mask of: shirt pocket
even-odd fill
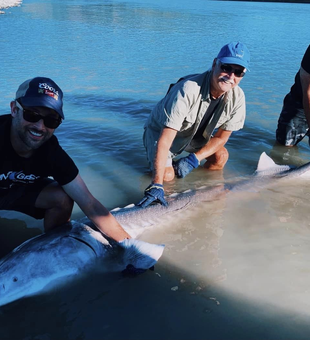
[[[185,118],[182,124],[181,130],[180,131],[190,130],[193,129],[195,124],[197,120],[197,116],[198,116],[197,110],[194,109],[190,111],[189,112]]]

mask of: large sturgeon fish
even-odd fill
[[[86,217],[78,221],[73,221],[50,232],[32,238],[16,248],[0,261],[0,306],[24,297],[38,293],[51,283],[56,282],[66,281],[78,274],[84,274],[96,264],[104,270],[109,271],[120,271],[131,265],[137,268],[146,269],[151,267],[155,264],[162,254],[164,246],[152,244],[135,239],[126,240],[120,243],[109,241],[98,231],[97,232]],[[264,152],[260,157],[256,172],[249,179],[232,184],[220,185],[210,188],[202,188],[168,196],[168,207],[153,205],[143,209],[133,205],[122,208],[113,209],[111,212],[130,235],[136,237],[147,228],[164,221],[171,215],[195,205],[200,202],[214,199],[223,194],[230,194],[231,192],[265,187],[274,183],[276,179],[288,178],[295,178],[310,174],[310,162],[297,168],[291,168],[286,165],[277,165]]]

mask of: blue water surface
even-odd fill
[[[39,75],[51,77],[61,86],[65,94],[65,122],[58,132],[59,137],[75,129],[76,123],[81,134],[91,125],[102,137],[102,144],[108,138],[106,128],[117,140],[117,130],[127,135],[129,131],[135,135],[123,144],[129,146],[131,141],[137,144],[139,154],[143,152],[140,138],[146,117],[154,105],[165,93],[170,83],[187,74],[205,71],[224,44],[231,41],[243,41],[252,53],[251,72],[240,82],[247,99],[247,127],[253,131],[244,130],[233,135],[231,153],[239,152],[239,146],[251,149],[257,159],[257,149],[261,143],[264,149],[269,149],[274,140],[274,133],[283,98],[292,84],[294,76],[299,67],[302,56],[309,42],[309,33],[307,4],[293,4],[217,1],[155,1],[41,1],[24,1],[21,7],[9,9],[0,21],[2,71],[0,75],[1,86],[0,107],[3,113],[8,112],[8,105],[18,86],[23,80]],[[75,150],[75,143],[65,137],[63,142],[68,151]],[[243,153],[247,164],[248,155]],[[128,152],[135,159],[130,148]]]
[[[247,117],[244,129],[233,133],[227,145],[230,157],[223,173],[223,180],[250,175],[254,172],[260,153],[265,151],[279,161],[292,163],[296,165],[306,162],[309,158],[309,148],[307,139],[291,152],[275,145],[275,131],[284,96],[290,89],[304,53],[309,43],[309,4],[272,3],[237,1],[187,0],[95,0],[24,0],[21,6],[7,9],[0,17],[0,108],[1,114],[9,113],[9,106],[17,88],[24,80],[37,76],[51,77],[63,89],[65,120],[56,132],[61,144],[78,165],[82,176],[94,195],[109,209],[138,201],[150,180],[145,154],[142,143],[143,124],[156,102],[164,96],[170,84],[184,75],[206,71],[222,46],[231,41],[240,41],[246,44],[251,53],[251,63],[250,70],[240,84],[246,95],[247,107]],[[184,179],[167,184],[166,192],[170,193],[209,184],[213,181],[214,175],[198,171]],[[64,339],[99,339],[102,334],[93,328],[79,332],[66,333],[65,329],[75,317],[73,312],[56,334]],[[202,321],[196,333],[188,331],[168,332],[163,321],[164,334],[171,334],[161,339],[187,339],[194,334],[193,339],[206,339]],[[27,221],[27,228],[42,227],[41,222],[28,219],[23,215],[1,213],[0,217]],[[126,331],[118,333],[114,330],[107,334],[109,339],[130,337]],[[234,333],[235,339],[249,339],[248,334]],[[147,338],[158,338],[160,332],[149,331]],[[24,339],[36,339],[36,332],[24,334]],[[268,332],[257,332],[257,339],[267,338]],[[42,339],[51,339],[51,335],[40,332]],[[75,206],[74,217],[82,216],[79,209]],[[278,210],[285,212],[288,208],[279,204]],[[239,222],[248,212],[239,212]],[[257,205],[257,212],[264,214],[264,209]],[[132,318],[129,328],[138,322]],[[229,333],[222,332],[223,338],[229,338]],[[204,218],[198,216],[197,220],[209,220]],[[158,316],[162,310],[157,306]],[[138,294],[133,287],[132,294]],[[165,243],[170,240],[158,240]],[[92,325],[89,318],[87,325]]]

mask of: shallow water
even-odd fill
[[[291,4],[197,0],[191,1],[91,1],[79,0],[45,1],[25,0],[21,7],[9,8],[0,17],[0,44],[1,68],[0,108],[2,113],[9,113],[9,105],[19,84],[26,79],[39,75],[50,76],[61,86],[65,94],[65,120],[56,133],[62,144],[80,168],[80,173],[95,196],[109,209],[139,201],[150,180],[141,139],[144,121],[154,105],[165,93],[169,85],[183,75],[205,71],[222,46],[232,40],[241,40],[252,52],[251,70],[241,82],[247,101],[247,119],[244,129],[233,134],[227,146],[231,157],[223,172],[209,173],[200,168],[184,179],[166,185],[167,194],[201,186],[248,177],[254,172],[260,154],[264,151],[279,163],[299,165],[308,161],[309,150],[308,141],[303,141],[298,148],[288,150],[275,145],[275,130],[284,95],[288,92],[303,55],[309,43],[309,10],[307,4]],[[115,274],[90,277],[40,296],[25,299],[0,309],[0,339],[260,339],[306,339],[309,331],[309,228],[307,203],[310,193],[310,184],[304,180],[278,183],[257,192],[247,191],[230,195],[212,202],[204,202],[145,232],[140,238],[153,243],[166,243],[166,249],[155,269],[133,279],[127,279]],[[2,255],[26,239],[42,232],[42,223],[21,214],[1,211],[0,218],[1,249]],[[75,206],[74,219],[83,216]]]

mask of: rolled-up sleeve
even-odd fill
[[[191,110],[192,106],[195,101],[193,88],[193,84],[188,84],[191,82],[186,82],[183,87],[176,86],[176,89],[172,88],[170,95],[166,97],[164,104],[163,110],[164,114],[164,121],[162,121],[163,125],[170,128],[180,131],[184,123],[188,119],[192,120],[188,117]]]

